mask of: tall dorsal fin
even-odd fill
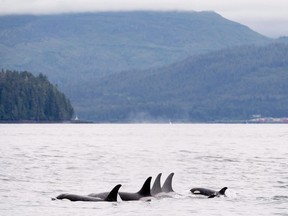
[[[105,201],[113,202],[114,200],[116,203],[118,194],[119,189],[121,186],[121,184],[116,185],[114,188],[113,188],[105,199]]]
[[[151,182],[152,177],[148,177],[144,183],[142,187],[138,193],[139,194],[144,197],[145,196],[151,196],[150,188]]]
[[[167,193],[171,192],[175,192],[174,191],[172,187],[172,181],[174,174],[175,173],[171,173],[166,179],[162,187],[162,191]]]
[[[151,191],[151,195],[154,196],[157,194],[161,193],[162,192],[161,185],[161,177],[162,173],[159,173],[156,178],[152,187]]]
[[[225,195],[225,191],[229,188],[225,187],[221,189],[218,193],[218,194],[223,195]]]

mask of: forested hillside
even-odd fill
[[[58,89],[48,81],[47,77],[41,74],[36,77],[30,73],[26,72],[6,71],[2,70],[0,73],[0,121],[7,121],[11,122],[16,121],[33,121],[37,122],[42,121],[56,121],[71,120],[73,113],[73,109],[70,103],[66,98],[64,94],[58,91]]]
[[[238,23],[228,20],[213,12],[161,12],[138,11],[134,12],[111,12],[55,15],[41,16],[24,15],[14,16],[0,16],[0,68],[6,68],[21,71],[26,70],[47,75],[49,79],[68,95],[73,96],[76,84],[85,85],[86,81],[100,76],[125,70],[140,69],[163,66],[178,61],[195,54],[205,53],[219,49],[246,44],[265,43],[271,40]]]
[[[227,113],[227,118],[243,118],[258,110],[247,109],[236,110],[231,106],[239,106],[238,99],[232,103],[231,98],[222,88],[228,88],[226,84],[217,85],[212,83],[212,77],[219,81],[222,69],[225,78],[238,73],[240,66],[244,71],[246,63],[256,70],[262,71],[263,67],[255,60],[260,54],[251,55],[248,49],[247,53],[241,48],[236,48],[245,45],[264,45],[276,41],[263,36],[240,24],[226,19],[214,12],[160,12],[137,11],[133,12],[110,12],[38,16],[28,15],[0,16],[0,68],[22,71],[30,71],[35,74],[42,73],[49,77],[50,81],[54,84],[69,97],[77,114],[81,119],[102,121],[128,121],[142,115],[146,118],[172,118],[181,121],[216,119],[224,116],[221,110],[229,103],[230,108],[223,111]],[[231,48],[230,52],[235,55],[235,59],[241,59],[239,64],[229,61],[230,55],[223,51],[205,56],[197,57],[208,53],[227,48]],[[200,79],[200,74],[205,71],[208,80]],[[269,66],[269,70],[279,72],[276,67]],[[203,87],[209,85],[210,93]],[[271,53],[262,57],[267,60]],[[193,71],[188,77],[183,74]],[[173,62],[181,62],[170,66]],[[288,38],[282,38],[283,43]],[[166,69],[151,69],[165,67]],[[162,71],[167,69],[167,74]],[[190,56],[189,60],[183,61]]]
[[[213,52],[209,54],[193,57],[169,66],[153,70],[124,72],[104,78],[96,83],[91,83],[94,87],[90,94],[89,106],[86,106],[85,112],[99,121],[136,121],[140,120],[157,121],[203,121],[231,120],[247,119],[256,113],[263,116],[288,117],[288,44],[275,44],[267,46],[260,47],[254,46],[247,46]],[[93,107],[90,111],[88,107]]]

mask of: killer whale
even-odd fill
[[[148,177],[144,183],[142,187],[139,191],[134,193],[126,192],[118,192],[118,193],[120,197],[123,201],[131,201],[140,200],[149,197],[151,197],[151,193],[150,189],[151,181],[152,177]],[[98,198],[103,199],[107,196],[108,192],[105,192],[101,193],[93,193],[88,195],[88,197]]]
[[[174,174],[175,173],[170,173],[168,177],[166,179],[161,189],[162,189],[162,191],[166,193],[170,193],[174,192],[173,188],[172,187],[172,182]]]
[[[174,174],[175,173],[170,173],[168,177],[166,179],[162,187],[161,186],[161,179],[162,173],[159,173],[156,178],[152,187],[151,191],[151,195],[154,197],[160,198],[167,197],[171,197],[171,193],[174,193],[174,191],[172,187],[172,181]]]
[[[161,186],[161,177],[162,173],[159,173],[157,176],[151,189],[151,195],[154,197],[163,192]]]
[[[222,190],[217,191],[205,188],[193,188],[190,190],[192,194],[199,195],[208,196],[208,198],[212,198],[222,196],[220,195],[226,196],[225,193],[225,191],[229,188],[225,187],[221,189]]]
[[[59,200],[66,199],[67,199],[71,201],[78,201],[95,202],[115,202],[117,201],[117,197],[119,189],[121,186],[121,184],[117,184],[104,198],[97,198],[89,196],[82,195],[70,194],[61,194],[56,197],[56,199],[61,199]]]

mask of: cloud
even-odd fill
[[[19,13],[31,13],[38,14],[49,13],[72,12],[119,10],[209,10],[224,11],[235,10],[235,9],[243,11],[248,10],[260,11],[264,8],[268,9],[271,11],[284,10],[288,4],[286,0],[245,0],[204,0],[0,0],[0,14]]]
[[[81,12],[135,10],[177,10],[200,11],[206,10],[215,11],[225,17],[235,21],[240,22],[253,28],[264,30],[267,29],[273,29],[267,27],[268,22],[278,24],[274,26],[281,35],[281,27],[284,34],[288,34],[287,25],[288,15],[287,11],[288,5],[288,0],[217,0],[0,0],[0,15],[11,14],[49,14],[58,13]],[[265,34],[272,34],[266,31]]]

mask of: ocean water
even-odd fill
[[[0,124],[0,215],[6,216],[13,215],[29,216],[58,215],[64,216],[79,215],[207,215],[269,215],[288,216],[288,126],[284,124],[145,124]],[[72,193],[84,195],[91,193],[109,191],[117,184],[122,184],[120,191],[135,192],[139,190],[147,177],[152,176],[152,184],[158,173],[162,173],[162,184],[170,172],[174,172],[173,187],[177,194],[172,198],[154,199],[148,202],[141,201],[119,202],[114,203],[106,202],[71,202],[67,200],[58,200],[54,201],[50,199],[62,193]],[[194,187],[205,187],[218,190],[225,186],[228,186],[227,197],[210,199],[197,197],[191,194],[189,190]]]

